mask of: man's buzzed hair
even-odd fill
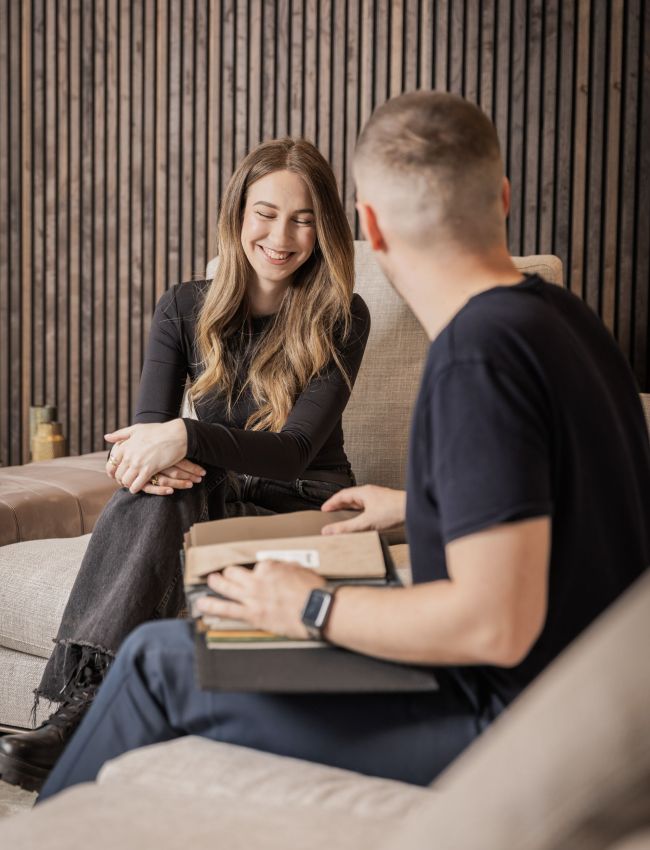
[[[504,214],[502,204],[503,168],[498,137],[494,125],[478,107],[455,95],[431,91],[420,91],[395,97],[375,110],[359,137],[355,153],[355,173],[366,191],[368,201],[375,201],[392,228],[409,241],[448,239],[472,249],[482,250],[504,239]]]

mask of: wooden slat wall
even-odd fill
[[[616,336],[643,389],[650,390],[649,313],[650,179],[649,0],[342,0],[0,0],[0,464],[17,463],[28,458],[28,406],[56,403],[73,454],[102,448],[102,433],[130,421],[150,316],[158,296],[172,283],[200,273],[213,250],[218,201],[236,162],[258,141],[288,133],[313,139],[334,166],[350,219],[356,230],[351,162],[356,135],[374,107],[400,91],[432,87],[461,93],[480,104],[497,123],[514,192],[508,235],[513,254],[554,252],[563,258],[569,286],[597,311]]]

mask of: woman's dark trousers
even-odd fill
[[[184,607],[183,585],[179,554],[183,544],[183,535],[194,522],[228,516],[266,514],[318,508],[334,492],[354,482],[348,470],[341,470],[341,484],[305,479],[283,482],[242,475],[227,474],[220,470],[210,470],[203,483],[167,496],[132,494],[124,488],[116,492],[99,518],[69,598],[54,646],[36,695],[57,702],[64,700],[68,689],[93,670],[100,674],[107,668],[123,641],[134,628],[149,620],[177,617]]]

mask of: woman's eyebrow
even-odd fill
[[[279,207],[277,205],[261,200],[262,201],[255,202],[252,206],[256,206],[261,204],[276,210],[279,210]],[[295,210],[293,214],[302,213],[307,213],[312,214],[314,213],[313,209],[309,208],[302,208],[304,209]]]

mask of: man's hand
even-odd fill
[[[324,503],[321,508],[324,511],[333,511],[345,509],[355,509],[363,511],[359,516],[349,520],[328,525],[321,530],[323,534],[336,534],[371,530],[386,531],[400,525],[405,521],[406,509],[406,492],[373,485],[365,485],[341,490]]]
[[[237,566],[228,567],[223,571],[210,574],[208,584],[214,591],[227,597],[227,600],[205,597],[197,601],[197,608],[204,614],[246,621],[253,627],[291,638],[306,639],[309,635],[301,620],[303,609],[311,590],[325,585],[325,580],[315,572],[293,563],[266,560],[257,563],[252,570]]]
[[[107,442],[116,444],[111,453],[112,460],[107,464],[114,469],[108,471],[124,487],[135,493],[151,486],[151,476],[172,470],[184,461],[187,450],[187,431],[181,418],[164,423],[138,424],[104,435]],[[170,483],[176,476],[166,475],[166,485],[158,494],[165,494],[174,485]]]

